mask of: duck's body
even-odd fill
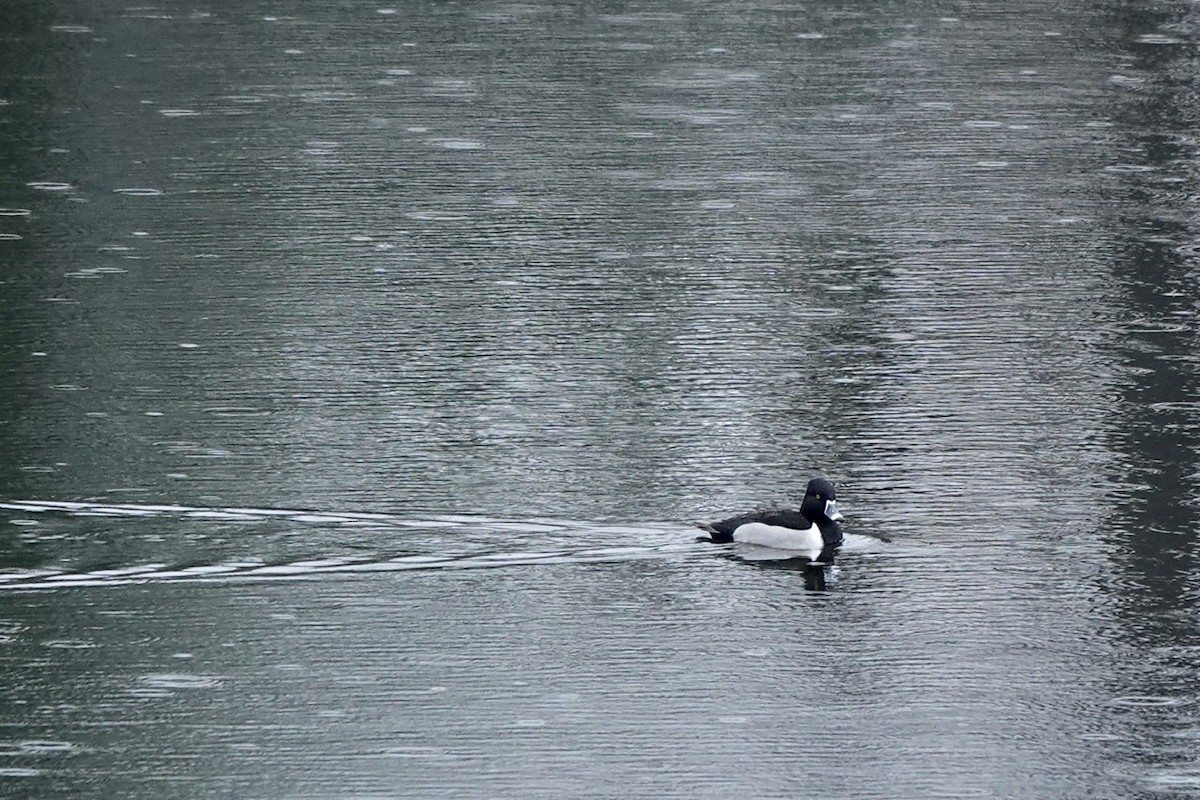
[[[791,552],[795,551],[797,555],[804,555],[816,560],[825,545],[819,526],[814,524],[802,529],[792,528],[760,522],[749,522],[741,525],[735,530],[731,538],[734,542],[753,545],[778,550]]]
[[[841,524],[842,516],[837,508],[835,488],[827,479],[816,478],[809,482],[804,500],[799,510],[776,510],[750,513],[713,523],[704,523],[699,526],[709,533],[713,542],[722,543],[734,542],[768,548],[817,561],[830,563],[843,538]]]

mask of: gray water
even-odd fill
[[[462,798],[666,798],[1194,797],[1200,794],[1197,285],[1197,59],[1200,19],[1195,3],[869,3],[249,3],[212,6],[9,1],[0,33],[0,792],[2,797]],[[690,522],[798,499],[811,474],[835,480],[850,534],[826,591],[808,591],[798,569],[696,541]]]

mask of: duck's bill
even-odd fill
[[[825,516],[829,519],[835,521],[842,521],[844,518],[838,509],[837,502],[833,500],[828,500],[825,505]]]

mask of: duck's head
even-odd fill
[[[813,478],[808,484],[800,510],[804,517],[819,527],[826,544],[840,544],[842,537],[841,521],[844,519],[838,508],[836,500],[836,490],[832,482],[824,478]]]

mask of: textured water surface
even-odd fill
[[[235,8],[15,2],[0,35],[0,713],[0,795],[48,797],[1104,797],[1198,796],[1198,463],[1196,10],[1191,3],[593,5],[573,3],[243,4]],[[808,591],[803,568],[696,541],[693,522],[798,499],[812,474],[835,480],[849,535],[825,591]]]

